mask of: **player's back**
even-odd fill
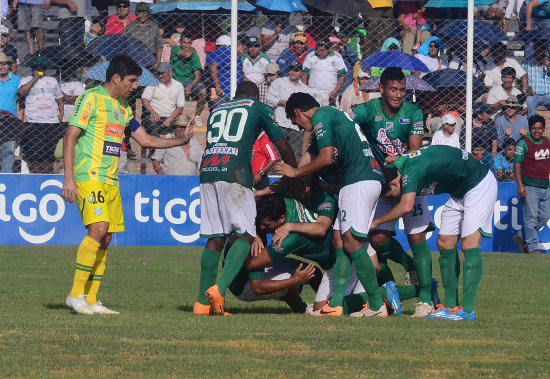
[[[208,119],[206,147],[201,165],[200,176],[201,183],[220,181],[240,184],[248,188],[252,187],[253,181],[251,161],[252,151],[255,142],[261,131],[265,130],[269,138],[273,141],[283,137],[281,130],[274,120],[275,118],[271,109],[261,102],[247,98],[242,99],[235,99],[221,104],[213,110]]]

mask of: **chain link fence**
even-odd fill
[[[15,91],[4,81],[0,94],[7,104],[0,114],[2,172],[62,173],[62,140],[78,94],[101,83],[102,68],[96,67],[117,53],[126,53],[150,72],[148,85],[162,77],[164,61],[172,65],[172,79],[182,83],[185,90],[185,103],[163,100],[155,86],[141,86],[129,98],[136,116],[151,134],[165,135],[195,119],[194,139],[204,148],[207,118],[212,107],[230,96],[229,77],[231,63],[237,64],[238,80],[248,79],[258,83],[262,100],[274,109],[276,116],[297,156],[301,155],[307,145],[302,133],[284,117],[284,102],[292,92],[309,91],[324,105],[334,105],[351,113],[357,104],[379,97],[377,80],[385,67],[407,64],[407,101],[417,104],[422,110],[426,121],[424,144],[443,143],[464,148],[466,131],[471,125],[464,125],[466,106],[466,24],[462,13],[442,19],[396,7],[393,17],[365,19],[292,13],[288,14],[265,15],[260,12],[239,14],[238,62],[231,62],[228,44],[231,23],[229,14],[205,12],[138,12],[138,19],[127,25],[119,15],[124,10],[111,8],[104,13],[96,13],[87,22],[82,18],[58,18],[53,8],[46,12],[40,25],[44,33],[33,27],[28,34],[20,18],[12,12],[2,24],[2,71],[7,67],[22,78]],[[550,79],[548,75],[548,39],[543,25],[533,31],[521,32],[520,22],[515,19],[494,16],[494,7],[478,10],[474,31],[474,55],[472,151],[496,172],[495,159],[501,152],[505,167],[511,167],[507,147],[527,133],[527,118],[536,113],[548,117],[544,106],[550,103]],[[143,149],[127,139],[120,172],[154,174],[154,152]],[[182,115],[171,119],[172,108],[183,106]],[[405,57],[392,53],[372,56],[380,52],[402,51]],[[375,59],[371,65],[360,65],[368,59]],[[300,82],[307,75],[308,85]],[[188,161],[192,154],[185,151]],[[28,53],[32,45],[34,56]]]

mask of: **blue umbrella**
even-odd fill
[[[424,7],[447,8],[466,8],[468,5],[468,0],[429,0],[424,6]],[[490,6],[496,2],[493,0],[475,0],[474,3],[475,6]]]
[[[403,70],[407,70],[419,72],[428,72],[430,71],[426,65],[421,61],[413,56],[397,51],[388,51],[384,52],[378,52],[370,56],[361,62],[362,66],[380,67],[384,68],[397,66],[402,68]]]
[[[175,9],[186,10],[194,10],[198,11],[211,10],[216,10],[220,8],[231,9],[231,0],[216,1],[212,0],[161,0],[160,2],[151,6],[152,12],[161,12],[174,11]],[[237,6],[238,10],[247,11],[252,11],[256,8],[244,0],[238,0]]]
[[[435,91],[437,90],[424,80],[417,77],[413,75],[406,74],[406,89],[416,91]],[[380,76],[378,76],[370,79],[361,86],[360,85],[359,90],[364,91],[370,91],[379,89],[380,80]]]
[[[111,34],[102,36],[93,41],[88,47],[88,50],[92,53],[103,56],[108,60],[112,59],[116,54],[125,54],[127,55],[140,65],[146,67],[151,67],[157,64],[157,59],[141,41],[117,34]]]
[[[84,73],[83,76],[85,78],[97,80],[104,82],[106,79],[106,72],[110,62],[103,62],[93,66]],[[143,67],[142,67],[142,75],[139,77],[137,82],[138,86],[159,86],[159,81],[150,71]]]
[[[483,40],[491,42],[505,41],[509,40],[502,30],[489,23],[477,20],[474,20],[474,40]],[[457,20],[444,26],[438,31],[438,35],[446,37],[456,37],[467,38],[467,20]]]
[[[466,87],[466,72],[461,70],[447,69],[436,71],[425,76],[423,79],[427,82],[432,86],[436,88],[459,87]],[[479,87],[484,86],[484,83],[477,78],[473,76],[473,87]]]
[[[307,11],[307,9],[301,2],[301,0],[256,0],[256,6],[260,6],[269,10],[273,10],[286,12]]]

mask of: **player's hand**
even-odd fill
[[[254,197],[257,198],[267,195],[271,194],[272,193],[269,188],[268,186],[267,188],[260,190],[255,190],[254,193]]]
[[[78,189],[74,180],[75,179],[65,179],[62,189],[62,195],[63,199],[71,204],[75,202],[75,198],[77,195],[80,196]]]
[[[256,237],[251,246],[250,254],[254,257],[259,255],[259,254],[262,250],[265,247],[261,238],[257,236]]]
[[[150,120],[153,122],[157,122],[160,121],[160,117],[158,113],[156,112],[152,112],[150,116]]]
[[[390,155],[385,158],[385,165],[389,165],[394,163],[395,161],[399,156],[395,155]]]
[[[312,263],[308,264],[305,268],[302,269],[303,265],[301,262],[295,271],[292,276],[292,278],[296,280],[297,284],[304,283],[308,280],[314,277],[315,273],[315,267]]]
[[[372,230],[378,227],[379,225],[379,223],[377,219],[375,219],[371,222],[370,229],[371,230]]]
[[[524,136],[528,135],[528,130],[524,128],[523,127],[520,131],[520,135]]]
[[[285,223],[275,230],[272,237],[272,245],[274,245],[280,248],[282,243],[286,237],[287,237],[290,232],[290,228],[288,224]]]
[[[524,198],[526,197],[526,191],[523,185],[518,185],[517,192],[519,197]]]
[[[273,167],[274,170],[277,174],[286,176],[292,178],[296,177],[296,169],[291,166],[290,165],[283,162],[277,162]]]
[[[188,144],[193,134],[193,127],[192,125],[188,125],[185,129],[183,133],[182,137],[179,138],[183,140],[182,146],[183,145]]]

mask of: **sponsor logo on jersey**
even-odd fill
[[[203,163],[203,167],[206,166],[218,166],[221,162],[221,164],[225,164],[229,161],[230,157],[229,155],[222,156],[221,158],[217,155],[212,156],[212,157],[205,159]]]
[[[105,136],[120,138],[122,138],[124,130],[124,127],[121,125],[107,123],[105,129]]]
[[[469,154],[466,150],[462,149],[461,148],[462,154],[462,159],[464,160],[468,160]]]
[[[325,133],[324,129],[322,129],[323,125],[320,121],[318,124],[314,126],[313,131],[314,131],[317,138],[319,138],[323,137]]]
[[[125,110],[124,109],[120,109],[120,113],[123,115],[125,115]]]
[[[97,216],[101,216],[102,214],[102,209],[99,205],[99,207],[94,207],[94,214]]]
[[[400,123],[404,125],[406,124],[410,124],[410,119],[401,118],[399,121]]]
[[[114,118],[116,121],[119,121],[119,116],[118,111],[115,111],[113,112]]]
[[[402,142],[398,139],[392,141],[388,136],[385,129],[379,129],[377,137],[378,147],[384,154],[389,155],[403,155],[406,150],[406,146],[403,146]]]
[[[548,149],[543,149],[536,151],[534,154],[535,160],[546,160],[550,158],[550,150]]]
[[[92,105],[90,101],[87,101],[85,105],[86,109],[91,110],[92,110]]]
[[[439,182],[434,182],[427,188],[421,190],[420,192],[420,196],[433,195],[435,194],[435,188],[437,187],[438,183]]]
[[[319,206],[318,206],[317,210],[320,211],[324,209],[332,209],[333,207],[331,203],[327,202],[328,203],[324,203]]]
[[[112,142],[108,141],[104,141],[103,155],[119,157],[122,145],[119,143]]]
[[[415,150],[417,151],[414,151],[407,155],[411,158],[414,158],[419,156],[421,155],[421,151],[419,150]]]
[[[405,186],[407,185],[408,179],[408,175],[404,175],[403,177],[402,175],[402,185]]]
[[[87,199],[89,203],[93,204],[97,203],[97,202],[94,197],[95,196],[88,196]]]
[[[415,122],[413,125],[413,127],[422,127],[424,126],[424,122],[422,121],[417,121],[419,122]]]
[[[363,152],[365,156],[370,157],[374,157],[373,153],[371,149],[372,148],[366,148],[362,150],[364,151]]]
[[[386,122],[386,126],[385,128],[387,132],[393,132],[394,130],[394,126],[393,122]]]
[[[375,121],[379,121],[383,119],[381,118],[384,116],[378,115],[380,116],[375,116]]]
[[[228,144],[222,143],[218,144],[216,144],[212,147],[208,149],[205,150],[204,155],[204,156],[220,154],[225,155],[238,155],[239,149],[235,147],[230,147],[226,145]]]

